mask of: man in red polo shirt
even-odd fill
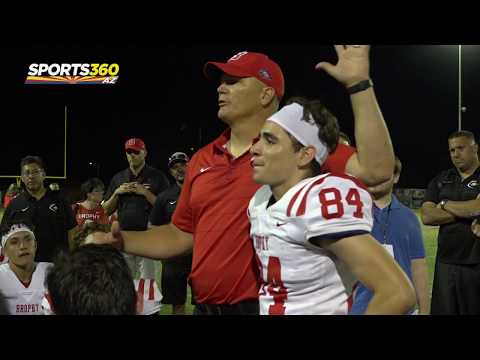
[[[198,151],[190,161],[182,192],[171,224],[139,233],[120,231],[116,222],[113,227],[112,235],[105,237],[99,234],[90,237],[91,242],[116,242],[128,253],[162,259],[193,251],[193,261],[190,279],[197,304],[195,314],[259,314],[258,297],[259,279],[255,253],[249,235],[249,225],[247,211],[249,201],[259,187],[252,179],[251,157],[249,150],[255,142],[266,119],[277,111],[284,92],[284,78],[280,67],[264,54],[245,52],[233,56],[227,63],[210,62],[205,65],[206,77],[220,79],[218,117],[230,127],[216,140]],[[357,153],[346,145],[339,145],[336,152],[329,157],[322,168],[329,172],[348,172],[358,177],[370,186],[388,180],[393,172],[394,159],[393,150],[389,135],[375,96],[369,72],[369,46],[359,45],[337,45],[336,49],[339,59],[337,66],[322,62],[316,67],[325,71],[344,85],[349,93],[355,118]]]

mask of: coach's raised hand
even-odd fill
[[[321,62],[316,65],[316,70],[323,70],[338,81],[348,88],[357,84],[362,81],[370,79],[370,70],[369,55],[370,45],[335,45],[335,49],[338,56],[338,63],[335,65],[325,62]]]

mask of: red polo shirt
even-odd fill
[[[172,221],[180,230],[193,234],[194,239],[192,268],[190,278],[196,302],[208,304],[234,304],[242,301],[258,299],[259,278],[253,245],[248,233],[250,226],[247,215],[247,209],[250,200],[260,186],[253,181],[253,173],[251,163],[251,154],[248,152],[235,160],[224,147],[231,137],[228,129],[216,140],[200,150],[194,155],[189,164],[187,174]],[[336,171],[343,168],[353,152],[346,151],[335,158]]]

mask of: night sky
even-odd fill
[[[9,56],[2,59],[2,65],[9,70],[3,77],[2,126],[4,155],[0,175],[18,175],[20,158],[28,154],[38,154],[47,161],[47,175],[63,176],[63,153],[64,107],[68,107],[67,183],[76,183],[100,172],[100,177],[107,182],[118,171],[127,166],[122,144],[131,136],[145,139],[149,153],[147,161],[152,165],[166,171],[167,156],[176,151],[192,152],[216,138],[225,127],[216,117],[217,107],[216,85],[204,78],[202,70],[205,62],[210,60],[225,61],[234,54],[246,50],[266,53],[282,67],[286,80],[286,97],[301,95],[320,98],[338,118],[342,129],[353,138],[353,119],[348,97],[343,88],[327,75],[314,70],[315,64],[322,60],[335,61],[336,55],[332,45],[287,42],[265,43],[258,42],[204,43],[173,42],[148,45],[132,44],[116,45],[44,44],[8,47]],[[371,73],[378,99],[391,134],[395,149],[404,166],[400,186],[424,188],[430,179],[440,171],[451,166],[447,149],[447,137],[458,127],[458,49],[456,45],[373,45],[371,52]],[[117,63],[121,66],[117,85],[24,85],[28,65],[33,62],[56,63]],[[463,45],[463,104],[468,108],[463,117],[463,128],[480,136],[480,104],[475,97],[480,85],[480,46]],[[2,190],[11,180],[1,180]],[[99,165],[90,167],[89,161]]]

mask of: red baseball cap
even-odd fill
[[[284,78],[282,71],[279,65],[270,59],[265,54],[244,51],[237,54],[228,60],[227,63],[215,62],[208,62],[204,67],[204,73],[206,77],[210,79],[218,77],[220,71],[228,75],[239,77],[254,77],[268,86],[274,88],[277,96],[281,99],[284,95],[285,91]]]
[[[132,149],[138,151],[142,150],[146,150],[146,148],[145,144],[143,140],[138,138],[131,138],[133,139],[129,139],[125,144],[125,150]]]

